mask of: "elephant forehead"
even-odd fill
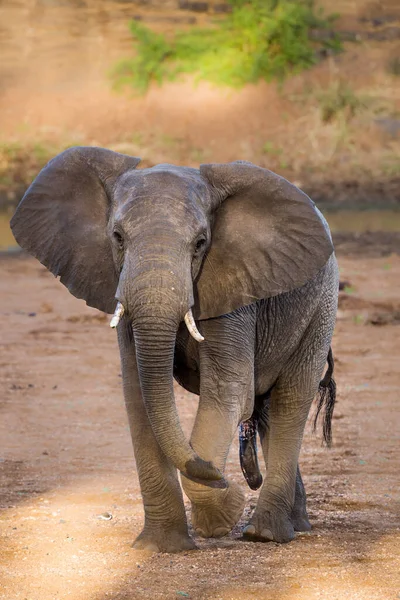
[[[133,208],[144,209],[152,212],[155,208],[170,210],[174,208],[197,213],[209,204],[209,190],[196,169],[192,169],[185,167],[176,167],[168,165],[160,165],[154,168],[126,173],[117,183],[114,197],[116,205],[116,218],[122,218]]]

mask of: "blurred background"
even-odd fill
[[[344,600],[386,600],[400,597],[399,455],[398,403],[400,351],[400,0],[207,0],[0,0],[0,599],[142,600],[188,597],[198,600]],[[129,547],[143,525],[142,504],[122,397],[119,357],[115,334],[108,328],[108,317],[74,298],[45,268],[17,248],[9,227],[9,218],[28,185],[51,157],[71,145],[98,145],[143,158],[142,167],[164,162],[195,166],[201,163],[246,159],[285,176],[306,191],[324,212],[332,229],[340,268],[341,286],[337,324],[333,340],[338,397],[333,424],[334,445],[328,453],[308,424],[300,460],[313,530],[285,546],[239,542],[241,528],[255,506],[257,495],[246,487],[238,462],[238,447],[235,439],[227,462],[228,475],[242,487],[248,502],[242,519],[229,536],[220,540],[196,540],[201,552],[172,555],[141,556]],[[176,399],[184,432],[190,435],[197,400],[176,385]]]
[[[202,162],[247,159],[284,175],[306,190],[325,210],[348,210],[345,218],[335,215],[330,221],[333,229],[394,231],[400,222],[395,211],[399,204],[400,158],[400,6],[397,0],[351,0],[309,2],[231,1],[190,2],[181,0],[2,0],[0,9],[0,211],[16,203],[40,168],[55,154],[69,145],[99,145],[142,157],[146,167],[164,161],[195,166]],[[2,216],[0,242],[2,248],[13,243],[7,230],[8,217]],[[355,215],[355,211],[368,209],[368,213]]]

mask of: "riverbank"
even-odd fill
[[[153,3],[88,2],[77,8],[74,3],[56,2],[40,10],[33,5],[28,11],[21,4],[6,0],[2,5],[5,27],[0,36],[0,52],[3,58],[0,74],[0,205],[15,204],[38,171],[51,157],[70,145],[99,145],[142,157],[144,166],[165,162],[195,166],[205,162],[223,162],[245,159],[275,171],[297,183],[320,204],[328,207],[362,206],[392,208],[400,205],[400,10],[398,3],[387,0],[379,5],[379,10],[366,0],[338,3],[335,7],[341,15],[336,26],[344,40],[344,52],[336,56],[325,56],[317,66],[279,84],[263,82],[234,91],[188,80],[152,87],[144,97],[134,95],[132,89],[116,94],[108,74],[116,61],[130,55],[129,18],[140,17],[141,22],[161,31],[191,24],[167,21],[171,18],[195,18],[195,25],[213,17],[214,3],[190,3],[174,17],[175,1],[167,4],[164,12]],[[19,35],[21,28],[29,33],[26,37]],[[321,3],[328,11],[330,3]],[[200,5],[191,11],[189,5]]]

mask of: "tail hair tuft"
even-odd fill
[[[323,438],[327,447],[331,447],[332,441],[332,420],[336,399],[336,384],[332,376],[333,375],[334,363],[332,351],[330,347],[327,359],[328,363],[328,368],[326,373],[319,385],[318,392],[319,396],[316,413],[314,418],[313,427],[313,431],[315,432],[319,416],[323,408],[325,408],[324,412],[323,427]]]

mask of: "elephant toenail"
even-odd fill
[[[267,540],[272,541],[273,541],[273,535],[271,531],[267,529],[263,529],[261,533],[261,537]]]
[[[255,526],[253,525],[248,525],[244,528],[243,532],[244,534],[253,535],[255,534],[256,530]]]
[[[154,542],[143,540],[138,540],[133,543],[131,547],[135,550],[138,550],[151,553],[155,553],[159,552],[159,548],[157,544]]]
[[[219,527],[214,530],[213,535],[215,537],[221,537],[226,535],[229,533],[230,529],[226,527]]]

